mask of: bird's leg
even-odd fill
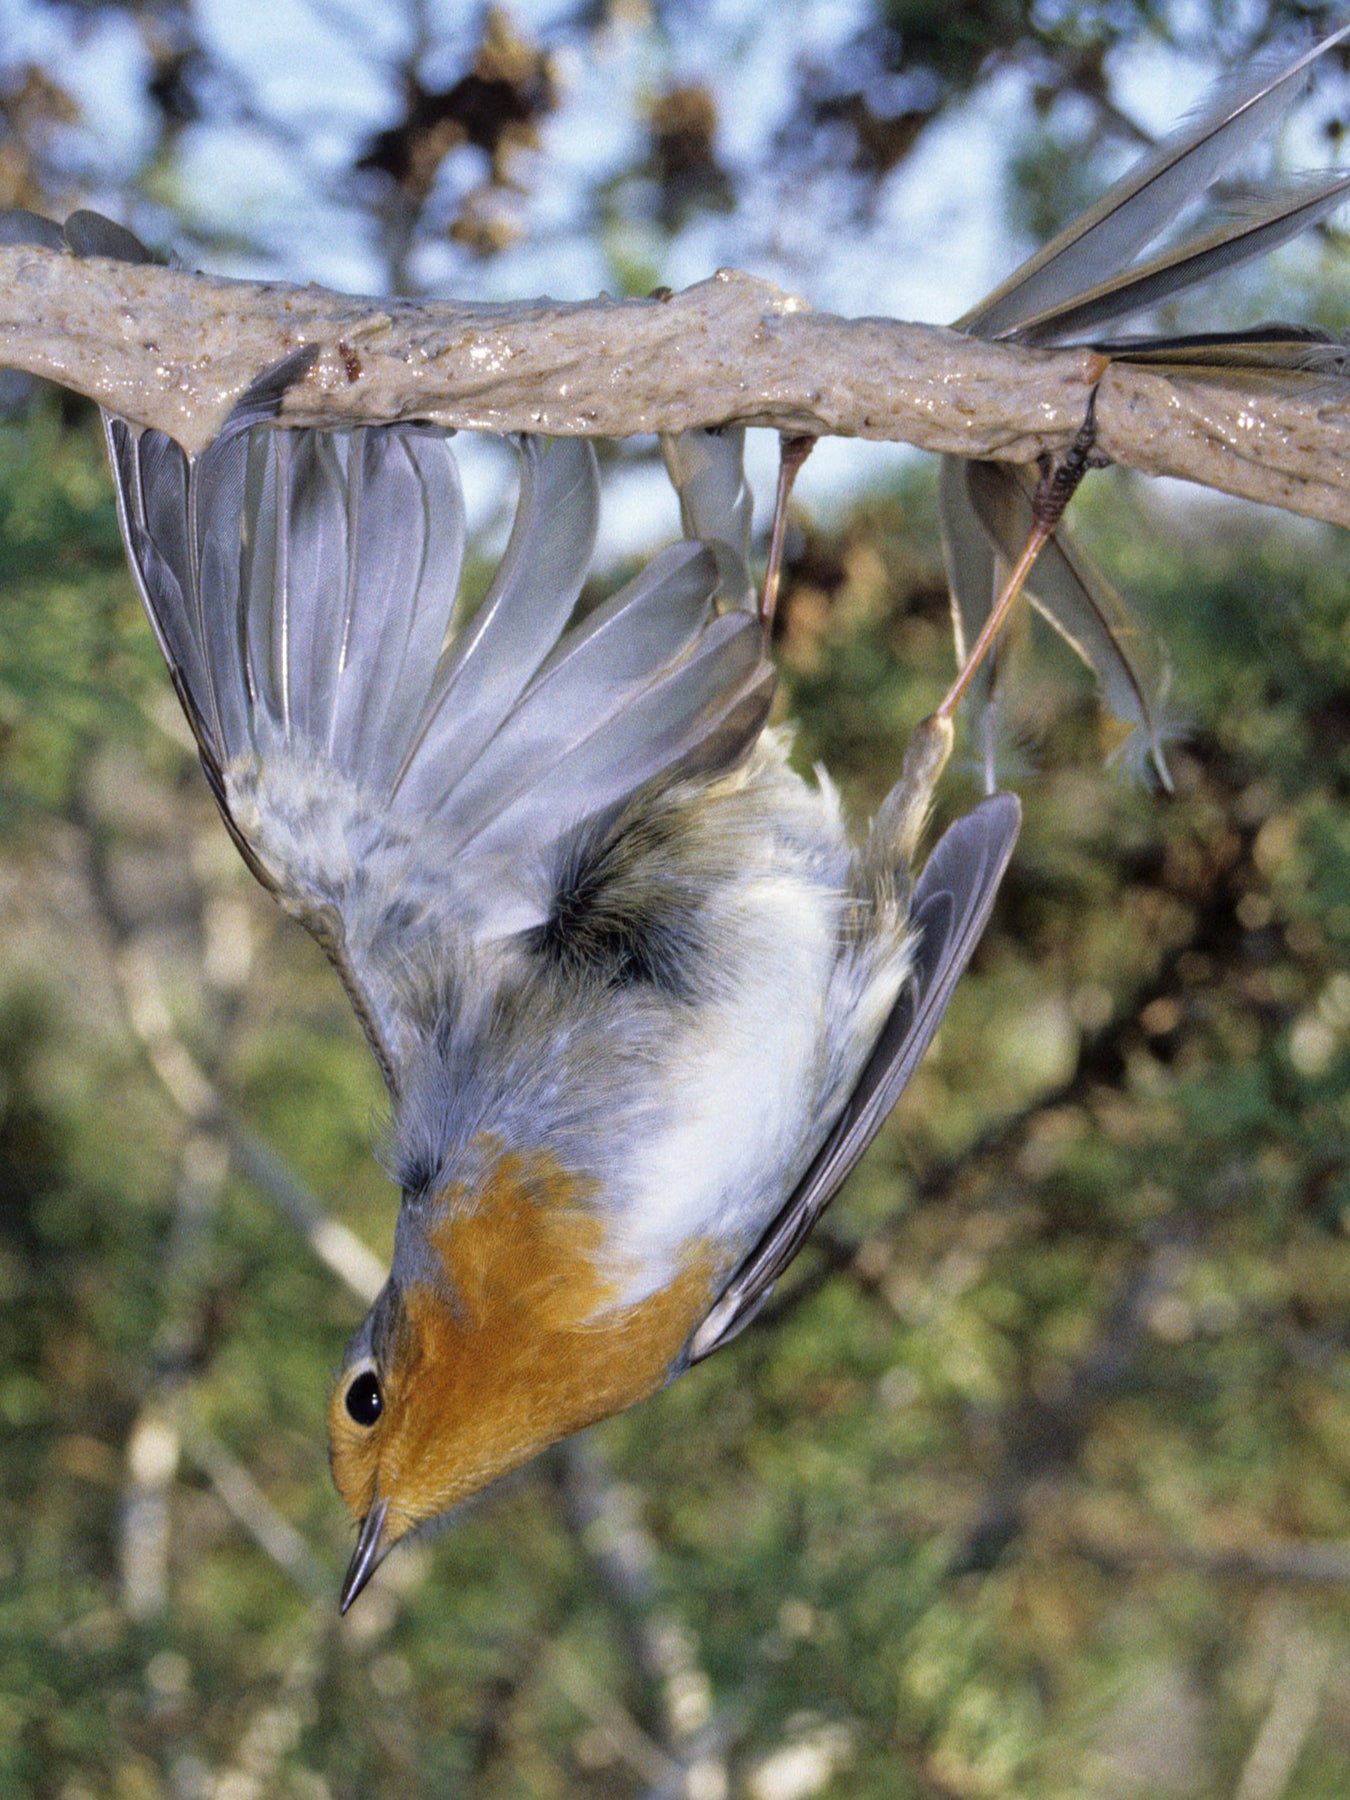
[[[1090,468],[1104,466],[1106,459],[1094,453],[1096,387],[1091,392],[1084,420],[1064,456],[1040,458],[1040,476],[1032,502],[1033,525],[1025,544],[987,620],[953,684],[934,714],[919,722],[907,747],[901,776],[876,821],[886,841],[909,863],[914,859],[939,780],[950,757],[954,737],[953,714],[972,677],[995,640],[1041,549],[1053,534],[1073,494]]]
[[[770,637],[778,595],[788,502],[797,474],[814,447],[816,439],[809,435],[780,435],[780,461],[769,547],[759,612],[766,640]]]
[[[952,686],[937,709],[936,718],[950,720],[977,669],[997,637],[1040,552],[1057,527],[1068,504],[1089,469],[1105,466],[1107,459],[1094,452],[1096,385],[1091,392],[1084,420],[1066,452],[1058,458],[1045,454],[1039,460],[1040,477],[1032,500],[1032,528],[1006,582]]]

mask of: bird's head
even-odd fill
[[[660,1386],[715,1295],[715,1263],[706,1244],[695,1243],[674,1278],[634,1305],[621,1301],[633,1271],[607,1254],[603,1216],[584,1187],[550,1159],[498,1155],[483,1181],[404,1206],[390,1279],[352,1343],[329,1403],[330,1459],[335,1482],[359,1526],[359,1539],[341,1595],[344,1612],[387,1552],[403,1535],[521,1465],[549,1444],[638,1400]]]

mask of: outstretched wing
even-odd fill
[[[691,433],[674,447],[672,468],[688,532],[603,605],[575,617],[597,532],[598,478],[594,448],[584,440],[519,439],[520,491],[510,542],[482,600],[470,609],[461,600],[466,518],[450,432],[409,424],[337,431],[273,429],[280,399],[313,358],[303,349],[260,377],[240,400],[219,436],[195,459],[165,434],[104,415],[123,533],[134,573],[225,820],[253,872],[314,932],[339,971],[394,1094],[412,1020],[409,973],[460,944],[500,938],[545,922],[562,845],[594,819],[614,816],[648,783],[733,766],[763,729],[774,687],[746,572],[749,521],[741,472],[742,433]],[[94,214],[74,214],[64,229],[23,213],[4,227],[12,239],[139,261],[147,254],[132,236]]]
[[[394,1092],[403,1045],[406,972],[423,944],[444,944],[448,934],[497,939],[543,922],[559,845],[583,823],[619,811],[638,789],[665,776],[730,765],[762,729],[774,684],[751,613],[718,613],[719,558],[699,541],[673,545],[601,607],[571,622],[594,542],[599,489],[593,448],[585,441],[521,439],[521,493],[511,541],[486,595],[464,622],[455,611],[464,559],[464,508],[448,434],[415,426],[283,433],[253,423],[292,372],[286,367],[253,387],[219,438],[195,461],[164,435],[107,421],[125,542],[220,807],[252,868],[319,938],[343,978]]]
[[[910,918],[920,934],[914,968],[841,1115],[786,1205],[737,1271],[690,1342],[682,1367],[704,1359],[738,1334],[770,1296],[773,1287],[884,1122],[917,1067],[941,1021],[955,986],[982,934],[1018,834],[1021,808],[1014,795],[1001,794],[988,798],[948,829],[929,859],[913,895]]]

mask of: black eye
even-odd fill
[[[345,1405],[349,1416],[360,1425],[368,1427],[374,1424],[381,1415],[384,1402],[379,1380],[373,1372],[368,1370],[357,1376],[346,1390]]]

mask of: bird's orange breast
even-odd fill
[[[391,1526],[401,1529],[445,1509],[562,1437],[626,1406],[660,1386],[679,1352],[713,1300],[718,1263],[705,1239],[691,1243],[674,1278],[637,1304],[625,1306],[618,1300],[633,1270],[609,1259],[603,1218],[589,1202],[587,1189],[549,1157],[500,1156],[489,1181],[478,1195],[446,1193],[431,1204],[442,1214],[427,1235],[447,1280],[443,1291],[421,1283],[405,1289],[407,1365],[390,1374],[390,1434],[379,1454],[379,1487],[391,1499]]]

